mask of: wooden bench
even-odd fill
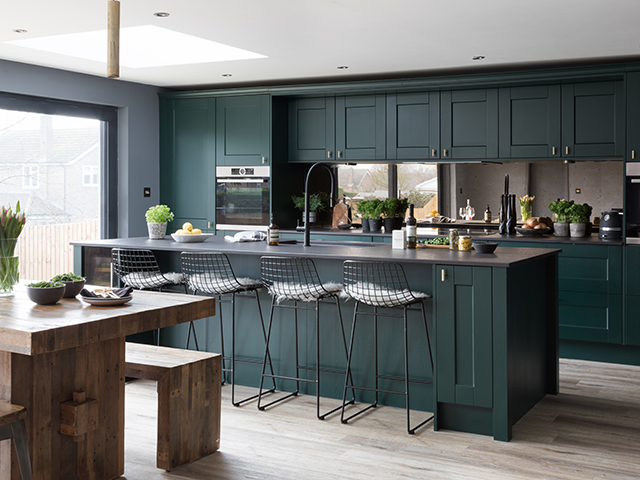
[[[21,474],[23,480],[32,480],[32,473],[24,419],[27,413],[25,407],[5,402],[0,400],[0,440],[12,439],[14,444],[17,460]],[[7,471],[12,469],[10,464]]]
[[[130,377],[157,381],[158,403],[157,467],[168,471],[212,453],[218,449],[220,440],[221,376],[221,355],[210,353],[126,342],[126,363],[125,376]]]

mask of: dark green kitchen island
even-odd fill
[[[163,269],[179,271],[179,251],[220,252],[228,254],[236,276],[260,278],[260,257],[264,255],[303,256],[314,259],[322,282],[342,282],[342,264],[344,260],[390,261],[403,264],[410,288],[432,294],[432,316],[428,320],[434,357],[434,386],[420,385],[411,388],[414,408],[435,412],[434,427],[489,435],[506,442],[512,437],[512,426],[545,395],[558,393],[558,250],[551,249],[499,247],[492,255],[441,249],[393,250],[389,244],[315,241],[309,248],[296,243],[269,247],[265,242],[247,243],[230,243],[215,235],[201,243],[176,243],[169,236],[164,240],[137,238],[76,242],[76,272],[92,276],[92,265],[107,265],[111,247],[142,248],[154,251]],[[256,313],[255,302],[237,302],[237,355],[261,360],[264,345],[255,322]],[[343,367],[346,361],[338,328],[331,317],[337,315],[335,306],[325,305],[321,312],[321,361],[329,367]],[[380,323],[380,338],[391,343],[384,346],[380,369],[383,375],[397,375],[402,370],[402,333],[395,319]],[[420,334],[420,317],[410,316],[410,372],[413,378],[430,379],[432,374],[429,367],[419,360],[424,341]],[[272,361],[293,366],[292,329],[283,328],[286,323],[278,320],[277,340],[271,351]],[[313,316],[302,313],[300,332],[302,338],[300,352],[301,363],[311,364],[315,356]],[[369,379],[374,368],[369,357],[373,335],[361,335],[361,343],[353,350],[361,353],[353,361],[354,375]],[[208,351],[219,351],[219,330],[216,319],[206,319],[196,327]],[[343,376],[328,374],[323,380],[321,396],[341,398]],[[247,363],[236,375],[236,382],[257,387],[260,370]],[[182,347],[186,331],[176,328],[163,335],[163,343]],[[341,302],[346,331],[350,331],[354,301]],[[397,396],[383,395],[380,403],[401,406]],[[263,312],[268,312],[269,297],[262,292]],[[290,391],[294,385],[284,380],[277,388]],[[370,392],[364,392],[359,400],[368,401]],[[288,318],[294,315],[288,311],[277,315]],[[391,383],[384,388],[399,388]]]

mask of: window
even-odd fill
[[[39,166],[35,165],[30,165],[26,166],[23,166],[22,170],[23,180],[23,188],[38,188],[38,180]]]
[[[414,204],[414,214],[415,218],[420,219],[426,218],[434,210],[438,210],[438,172],[436,164],[427,164],[413,163],[411,164],[401,164],[397,165],[397,194],[398,198],[408,198],[410,203]]]
[[[387,164],[358,164],[354,165],[337,165],[338,191],[339,196],[343,194],[347,197],[351,199],[351,205],[357,212],[357,205],[361,200],[377,198],[380,199],[385,199],[389,197],[389,167],[394,167]]]
[[[83,166],[83,186],[93,186],[97,187],[99,184],[99,166]]]

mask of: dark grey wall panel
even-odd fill
[[[159,134],[158,93],[167,90],[156,87],[32,65],[0,60],[0,92],[35,96],[60,100],[118,107],[118,237],[125,237],[147,235],[144,214],[148,207],[159,202]],[[151,197],[143,198],[143,189],[146,185],[151,187]]]

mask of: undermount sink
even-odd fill
[[[367,247],[365,248],[378,246],[383,244],[377,243],[355,242],[350,241],[338,242],[318,240],[312,240],[310,243],[311,248],[312,247]],[[279,245],[286,246],[303,246],[304,242],[301,240],[282,240]]]

